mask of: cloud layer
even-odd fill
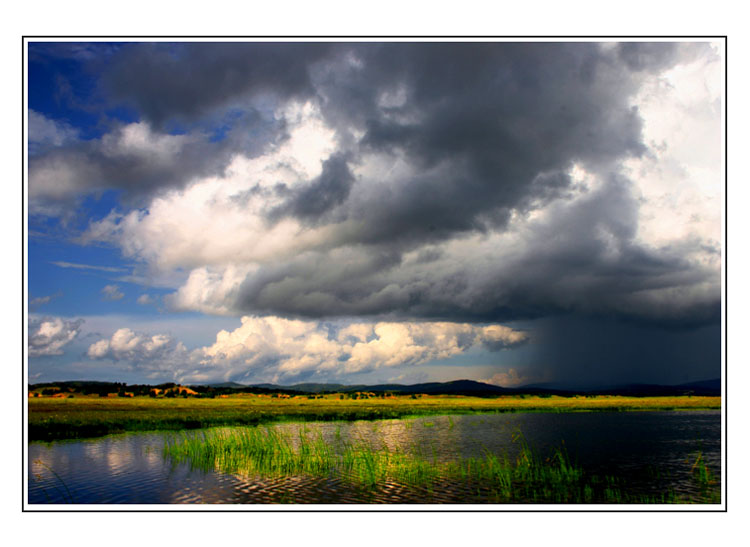
[[[499,325],[479,326],[455,323],[351,322],[337,324],[292,320],[276,317],[242,317],[242,325],[231,332],[223,330],[218,333],[214,344],[188,352],[183,344],[164,334],[149,335],[135,332],[127,328],[118,329],[109,339],[101,339],[88,347],[88,358],[125,361],[128,366],[140,367],[147,371],[169,372],[181,381],[253,380],[288,381],[316,376],[330,378],[346,374],[366,372],[385,367],[417,365],[458,356],[474,348],[496,351],[521,345],[529,339],[526,333]]]
[[[266,74],[264,61],[242,79],[225,81],[218,90],[199,87],[175,102],[156,97],[157,83],[126,85],[119,93],[138,106],[146,119],[103,138],[98,146],[135,156],[127,164],[143,170],[163,164],[170,175],[156,177],[174,189],[150,200],[148,208],[116,213],[92,223],[81,241],[116,243],[126,255],[159,270],[187,272],[183,284],[167,299],[175,309],[234,315],[254,313],[321,318],[361,314],[411,318],[486,321],[542,316],[563,311],[612,314],[662,321],[715,320],[719,304],[719,236],[714,222],[709,233],[648,233],[639,228],[647,183],[627,173],[624,161],[646,161],[654,151],[643,139],[644,123],[634,102],[645,87],[671,66],[716,62],[710,47],[699,44],[504,44],[337,44],[312,48],[293,61],[286,58],[301,47],[279,47],[270,58],[283,58],[292,73]],[[196,135],[160,136],[151,129],[172,119],[201,120],[239,103],[258,109],[261,99],[283,129],[276,139],[261,131],[256,155],[240,149],[218,169],[209,165],[216,154],[194,150],[181,157]],[[119,59],[108,81],[115,81],[138,58],[167,90],[184,79],[189,65],[191,78],[231,71],[268,51],[268,47],[217,48],[217,65],[207,63],[214,49],[186,46],[166,58],[166,46],[142,46]]]

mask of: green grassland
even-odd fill
[[[78,395],[68,398],[32,397],[28,399],[28,440],[47,440],[92,437],[129,431],[166,430],[180,430],[219,426],[252,425],[277,421],[343,421],[389,419],[423,415],[513,412],[647,411],[660,410],[700,410],[721,408],[721,398],[692,396],[661,397],[589,396],[506,396],[491,398],[460,396],[398,396],[378,397],[362,393],[355,399],[348,395],[332,394],[313,396],[275,396],[242,394],[221,398],[183,398],[123,397],[105,398]]]

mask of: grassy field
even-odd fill
[[[204,427],[259,424],[277,421],[341,421],[384,419],[423,415],[510,412],[644,411],[721,409],[721,397],[644,397],[598,396],[557,397],[513,396],[493,398],[454,396],[401,396],[382,398],[350,399],[337,394],[309,398],[305,396],[285,398],[246,394],[214,399],[188,398],[106,398],[79,396],[58,399],[42,397],[28,399],[28,440],[46,440],[91,437],[129,431],[197,429]]]

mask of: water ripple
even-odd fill
[[[305,424],[308,434],[321,436],[333,445],[346,438],[368,442],[375,448],[385,446],[391,451],[411,451],[441,462],[457,457],[476,457],[488,452],[513,456],[518,447],[510,442],[511,433],[520,427],[530,445],[542,452],[564,440],[571,458],[590,473],[624,476],[630,492],[657,495],[671,490],[677,495],[696,498],[700,495],[689,471],[698,453],[718,478],[721,466],[720,413],[532,414],[437,417],[425,419],[343,423]],[[486,503],[492,494],[482,485],[439,481],[430,486],[413,487],[389,480],[373,489],[362,489],[346,477],[261,477],[194,470],[187,464],[173,464],[163,459],[164,433],[118,435],[82,442],[29,443],[29,504],[143,504],[435,504]],[[299,424],[283,424],[276,427],[291,432],[298,430]]]

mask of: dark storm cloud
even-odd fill
[[[220,141],[203,134],[171,135],[157,132],[145,124],[119,124],[101,138],[89,140],[68,140],[61,146],[47,149],[29,158],[29,192],[33,201],[44,204],[69,203],[91,192],[110,189],[122,190],[129,205],[144,206],[146,199],[166,189],[183,187],[198,178],[222,174],[234,154],[241,153],[249,157],[259,156],[271,145],[287,139],[284,122],[263,117],[258,111],[250,110],[233,120]],[[143,144],[138,142],[139,134],[145,137]]]
[[[284,202],[267,213],[269,224],[294,216],[306,227],[328,225],[328,240],[291,258],[262,264],[239,286],[225,306],[237,312],[322,317],[361,314],[489,322],[572,312],[624,316],[643,321],[688,324],[715,321],[721,286],[715,269],[688,261],[685,256],[699,241],[663,249],[644,248],[635,240],[639,203],[628,181],[618,174],[621,160],[645,154],[641,117],[632,100],[645,78],[706,48],[708,44],[630,43],[605,47],[596,43],[483,43],[187,44],[135,44],[112,53],[99,86],[112,105],[129,104],[159,137],[170,123],[184,124],[189,130],[180,143],[152,161],[132,153],[110,154],[104,139],[64,145],[31,159],[29,188],[60,188],[40,175],[52,176],[62,168],[70,170],[70,192],[117,187],[137,196],[150,196],[160,189],[180,187],[199,176],[221,174],[232,154],[262,155],[265,144],[285,139],[287,129],[273,117],[273,110],[291,100],[312,102],[336,133],[336,147],[317,178],[292,188],[280,184],[273,190]],[[489,237],[506,229],[513,215],[523,215],[577,191],[568,172],[576,162],[606,182],[574,206],[549,209],[546,219],[518,235],[523,253],[485,247],[470,257],[452,254],[442,245],[481,233]],[[231,124],[225,138],[211,139],[198,132],[236,109],[249,112]],[[355,175],[375,157],[386,167],[374,174]]]
[[[320,221],[328,211],[344,202],[350,193],[354,177],[350,170],[345,157],[338,155],[334,155],[322,163],[322,172],[315,180],[296,191],[283,207],[272,213],[272,217],[290,214],[302,219],[308,219],[313,221]]]
[[[395,184],[360,183],[336,212],[340,221],[336,244],[351,246],[348,253],[313,252],[261,270],[241,288],[237,309],[313,317],[362,314],[478,321],[512,320],[578,311],[589,314],[625,316],[639,321],[688,326],[718,321],[720,311],[720,280],[716,268],[694,264],[684,257],[701,242],[689,241],[663,249],[646,248],[635,240],[640,205],[629,181],[617,173],[620,160],[644,153],[639,112],[631,106],[632,97],[649,71],[663,69],[682,55],[694,55],[693,45],[632,43],[604,50],[597,44],[393,44],[353,47],[353,64],[323,67],[315,77],[326,117],[342,133],[354,129],[365,132],[353,155],[377,152],[402,156],[415,167],[415,173]],[[605,185],[572,208],[551,211],[549,219],[524,235],[524,254],[471,257],[471,263],[435,262],[429,269],[403,264],[404,252],[472,233],[504,228],[514,210],[524,213],[576,190],[567,172],[575,161],[606,180]],[[306,211],[289,206],[286,210],[307,221]]]
[[[689,251],[695,249],[697,242],[692,241],[657,249],[644,246],[636,240],[638,201],[631,193],[627,181],[612,176],[606,185],[572,207],[550,211],[548,221],[537,224],[524,238],[524,253],[518,259],[499,266],[493,276],[479,282],[470,307],[488,314],[508,317],[523,314],[529,317],[560,313],[579,312],[595,315],[630,317],[639,321],[672,324],[703,324],[718,320],[720,311],[720,275],[714,266],[698,265],[685,258]]]
[[[411,237],[425,216],[444,216],[450,231],[476,228],[476,214],[486,209],[511,207],[525,198],[528,183],[539,173],[567,168],[571,160],[607,161],[629,153],[640,153],[640,118],[627,105],[627,97],[638,86],[628,67],[661,66],[677,47],[669,44],[630,45],[614,53],[603,53],[598,44],[435,44],[217,43],[151,43],[92,48],[80,43],[60,47],[59,51],[77,57],[91,73],[102,72],[89,105],[128,106],[158,134],[168,122],[185,125],[190,134],[205,142],[206,124],[216,124],[233,109],[251,110],[230,134],[236,137],[220,144],[199,142],[174,152],[170,163],[156,166],[133,157],[105,158],[95,141],[61,148],[34,160],[30,168],[33,190],[35,172],[65,164],[79,166],[74,187],[78,192],[105,185],[132,190],[183,185],[188,178],[221,172],[231,152],[247,153],[239,136],[258,133],[256,107],[270,110],[290,99],[310,100],[319,105],[343,144],[351,143],[351,130],[367,131],[352,157],[369,150],[401,150],[419,169],[452,172],[449,180],[434,176],[422,177],[407,185],[406,203],[393,211],[409,209],[417,221],[405,231],[398,216],[390,223],[373,210],[375,230],[392,223],[397,231]],[[463,207],[454,214],[444,204],[455,204],[459,197]],[[404,101],[388,101],[388,94],[405,93]],[[421,207],[420,195],[435,196]],[[393,236],[389,229],[381,237]]]
[[[106,63],[82,43],[60,49],[90,64],[88,72],[101,71],[97,98],[112,107],[127,105],[159,136],[169,122],[188,129],[186,144],[168,152],[161,162],[126,153],[111,155],[99,140],[69,144],[33,158],[30,167],[30,195],[53,200],[101,188],[119,188],[133,195],[148,195],[163,188],[180,187],[197,177],[221,174],[233,152],[253,156],[266,142],[283,138],[283,128],[273,124],[272,110],[290,99],[313,102],[321,108],[328,123],[336,129],[339,143],[354,164],[364,154],[376,151],[402,153],[421,174],[400,185],[401,191],[382,195],[354,196],[347,210],[350,216],[364,219],[368,241],[391,241],[395,237],[415,240],[448,237],[451,233],[504,225],[510,210],[566,189],[558,184],[573,160],[597,165],[642,152],[640,118],[627,102],[648,67],[663,67],[680,49],[674,44],[626,44],[605,53],[599,44],[427,43],[356,44],[334,43],[155,43],[122,45],[106,49]],[[285,211],[310,221],[318,206],[328,211],[326,204],[308,194],[306,207],[294,195]],[[206,131],[238,108],[246,114],[231,122],[225,138],[207,138]],[[49,175],[62,169],[70,171],[68,184],[39,183],[39,174]],[[349,187],[347,178],[327,182]],[[351,136],[365,132],[359,142]],[[329,197],[330,185],[320,189]]]
[[[696,48],[701,46],[697,44],[680,44],[664,42],[624,42],[616,44],[616,49],[619,57],[626,65],[630,69],[634,71],[655,70],[661,69],[668,66],[672,63],[677,52],[678,47],[680,47],[684,56],[695,53]]]
[[[365,133],[352,152],[353,160],[365,154],[378,152],[404,157],[416,174],[381,192],[364,188],[354,193],[343,209],[352,218],[360,219],[363,229],[352,236],[352,243],[377,243],[409,240],[414,243],[444,239],[458,232],[503,227],[513,209],[525,209],[566,193],[570,184],[566,174],[574,161],[586,164],[589,169],[599,169],[625,157],[643,154],[640,117],[629,103],[642,78],[641,65],[656,55],[660,67],[666,58],[673,58],[678,47],[668,44],[628,49],[627,59],[643,59],[636,74],[631,70],[618,50],[605,51],[597,44],[420,44],[373,44],[351,46],[352,63],[319,63],[312,73],[327,121],[339,131],[340,143],[348,143],[347,133]]]
[[[619,316],[644,324],[693,327],[720,320],[720,276],[714,267],[697,265],[684,257],[701,242],[688,241],[662,249],[645,248],[635,241],[638,201],[630,192],[626,179],[612,175],[605,185],[573,205],[549,209],[547,219],[521,235],[522,252],[507,253],[502,246],[485,245],[460,261],[436,247],[424,247],[413,260],[405,261],[402,249],[395,245],[374,245],[303,254],[283,264],[264,267],[241,286],[236,309],[310,317],[353,315],[389,315],[393,317],[478,322],[506,321],[576,312],[607,317]]]
[[[49,63],[52,58],[74,59],[82,64],[81,73],[101,76],[74,93],[64,75],[58,75],[55,94],[64,93],[78,110],[97,114],[105,133],[101,138],[64,142],[62,146],[38,146],[43,136],[30,135],[29,186],[32,210],[57,214],[72,201],[90,192],[111,189],[123,190],[131,205],[143,206],[145,199],[164,189],[179,188],[200,177],[222,174],[232,156],[239,153],[252,158],[287,137],[284,120],[275,119],[273,109],[290,98],[314,95],[307,75],[308,65],[330,50],[329,44],[239,43],[125,44],[111,45],[71,44],[36,44],[30,50],[36,63]],[[133,109],[137,120],[148,127],[154,138],[169,136],[168,128],[176,126],[186,133],[184,142],[147,158],[114,142],[126,124],[107,119],[106,110],[123,106]],[[63,122],[34,115],[49,127],[56,123],[57,132],[66,127]],[[246,101],[264,93],[260,110]]]
[[[293,97],[305,97],[315,94],[308,73],[309,67],[330,52],[332,45],[324,43],[203,43],[184,43],[138,44],[121,50],[120,55],[113,59],[111,68],[105,75],[102,83],[109,96],[115,101],[121,101],[134,107],[149,121],[158,126],[169,120],[188,121],[207,115],[214,109],[229,106],[231,102],[259,94],[266,93],[283,100]]]

